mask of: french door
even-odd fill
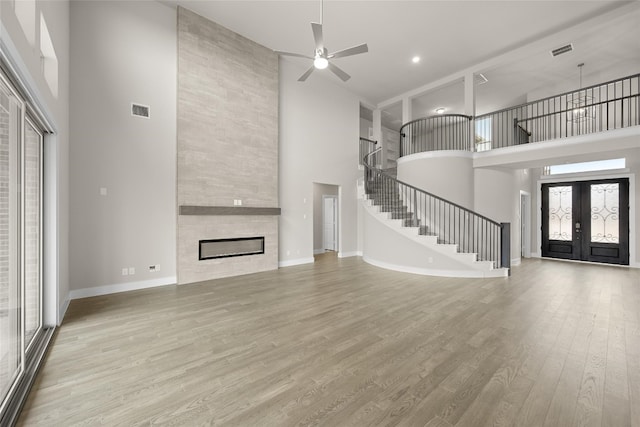
[[[4,425],[7,409],[25,374],[25,370],[43,330],[42,301],[42,155],[43,133],[26,112],[27,106],[4,73],[0,69],[0,424]]]
[[[627,265],[629,264],[629,182],[627,178],[601,180],[542,184],[542,256],[547,257]]]

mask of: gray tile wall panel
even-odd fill
[[[234,199],[241,199],[244,207],[278,207],[278,57],[274,52],[186,9],[178,8],[178,130],[177,205],[208,206],[233,206]],[[277,217],[256,219],[252,216],[237,216],[231,221],[218,216],[187,218],[179,215],[178,226],[178,283],[185,283],[278,268]],[[219,260],[197,261],[197,239],[245,237],[249,234],[262,235],[273,231],[269,244],[271,249],[268,254]]]

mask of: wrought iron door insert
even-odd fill
[[[627,178],[547,184],[542,184],[542,256],[546,257],[629,265],[629,183]]]

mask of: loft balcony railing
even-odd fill
[[[528,143],[553,140],[640,125],[640,74],[622,78],[530,102],[518,106],[475,117],[476,138],[475,145],[476,151],[484,151],[492,149],[519,145]]]
[[[451,150],[484,151],[536,142],[547,141],[640,125],[640,73],[631,76],[618,79],[534,101],[475,117],[473,133],[471,117],[462,115],[445,115],[428,117],[406,123],[400,130],[401,140],[400,157],[426,151]]]
[[[473,151],[473,145],[471,142],[471,117],[466,115],[452,114],[444,115],[433,116],[415,120],[407,123],[402,126],[400,130],[401,141],[400,144],[400,157],[420,152],[446,150],[460,150]]]
[[[381,162],[383,149],[379,148],[364,156],[363,162],[365,167],[364,176],[365,193],[382,212],[389,212],[391,218],[403,220],[406,227],[419,227],[419,234],[437,236],[439,243],[458,245],[458,252],[469,253],[476,253],[478,261],[492,261],[494,268],[510,268],[510,224],[497,222],[461,206],[399,180],[377,167]]]

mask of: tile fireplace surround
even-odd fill
[[[177,275],[179,284],[189,283],[270,270],[278,268],[278,123],[278,57],[274,52],[183,8],[178,8],[178,88],[177,201],[179,209],[178,222]],[[200,259],[200,240],[248,238],[257,236],[264,237],[264,253],[242,256]],[[234,206],[236,200],[242,200],[242,206]]]

